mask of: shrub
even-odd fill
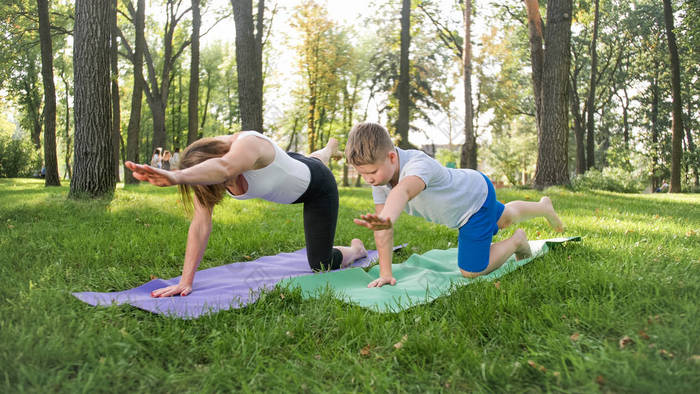
[[[10,131],[0,131],[0,178],[29,177],[40,170],[42,165],[42,161],[40,153],[36,150],[28,138],[15,138]]]
[[[572,188],[577,191],[590,190],[603,190],[624,193],[638,193],[643,189],[644,185],[640,179],[630,172],[620,168],[612,167],[606,167],[602,172],[596,169],[591,169],[582,175],[576,175],[571,182]]]

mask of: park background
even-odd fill
[[[238,391],[436,391],[693,392],[700,384],[700,267],[700,208],[697,148],[700,11],[693,1],[428,1],[317,2],[305,1],[11,1],[0,4],[0,276],[0,392],[90,391],[203,392]],[[343,144],[351,125],[363,119],[384,123],[400,145],[421,147],[446,164],[480,169],[504,185],[496,193],[503,202],[551,197],[570,234],[583,236],[582,242],[569,244],[496,281],[455,288],[450,295],[396,314],[378,314],[325,296],[311,302],[292,289],[275,288],[249,307],[185,321],[155,315],[129,307],[91,308],[70,295],[78,291],[118,291],[180,274],[189,220],[174,189],[135,184],[121,165],[125,159],[148,162],[155,147],[184,148],[192,139],[250,129],[260,130],[291,150],[310,152],[334,136]],[[212,236],[200,269],[292,251],[304,247],[300,207],[227,199],[215,210]],[[340,188],[338,245],[359,237],[372,249],[372,236],[351,220],[373,209],[370,188],[358,186],[342,160],[333,163]],[[395,258],[400,263],[412,254],[456,246],[456,231],[404,215],[397,224],[396,241],[408,244]],[[530,239],[556,237],[543,219],[521,224]],[[674,193],[650,193],[665,182]],[[493,241],[509,238],[513,229],[500,232]],[[29,179],[46,167],[45,179]],[[242,42],[238,27],[250,26]]]

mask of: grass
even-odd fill
[[[73,291],[117,291],[143,284],[153,275],[166,278],[180,275],[188,224],[173,189],[160,189],[149,186],[119,187],[112,201],[79,202],[65,199],[69,188],[44,188],[41,181],[0,178],[0,392],[94,392],[337,391],[620,392],[694,392],[700,385],[700,195],[626,195],[602,192],[581,194],[561,189],[547,190],[568,227],[566,235],[582,235],[584,241],[562,247],[502,278],[498,289],[492,282],[457,288],[453,294],[397,314],[378,314],[329,298],[303,301],[299,293],[279,288],[266,294],[254,305],[188,321],[166,318],[130,307],[93,308],[70,296]],[[201,269],[304,247],[301,207],[229,199],[215,211],[213,232]],[[395,241],[410,244],[395,260],[436,248],[455,247],[457,232],[404,215],[399,222]],[[337,244],[345,244],[357,236],[373,247],[371,234],[352,224],[350,219],[372,208],[369,189],[342,189]],[[531,239],[556,237],[542,218],[521,225]],[[539,191],[497,190],[499,200],[540,199]],[[512,229],[500,232],[496,240],[512,235]],[[621,347],[623,336],[634,341]]]

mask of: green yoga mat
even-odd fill
[[[465,278],[461,275],[457,263],[457,249],[432,250],[421,255],[413,254],[402,264],[393,264],[392,271],[398,283],[394,286],[386,285],[380,288],[367,288],[367,284],[379,277],[379,266],[376,265],[366,272],[361,268],[355,268],[290,278],[284,280],[279,284],[293,288],[300,287],[304,299],[317,298],[328,289],[332,290],[332,294],[340,300],[379,312],[397,312],[419,304],[427,303],[441,296],[449,294],[453,286],[464,286],[477,281],[492,281],[547,253],[551,247],[569,241],[580,241],[581,237],[569,237],[529,241],[533,257],[516,261],[515,256],[511,256],[503,266],[487,275],[473,279]]]

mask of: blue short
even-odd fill
[[[458,265],[462,270],[474,273],[478,273],[483,271],[488,267],[490,250],[492,238],[499,231],[497,223],[503,212],[505,207],[502,203],[497,200],[494,187],[489,178],[482,174],[487,184],[488,192],[486,200],[480,209],[468,219],[467,223],[459,228],[458,245]]]

